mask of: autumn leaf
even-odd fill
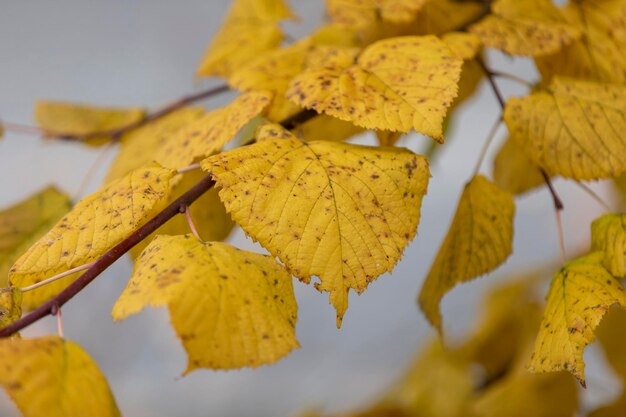
[[[69,196],[54,187],[50,186],[36,193],[30,197],[12,206],[0,211],[0,286],[6,286],[8,272],[14,262],[32,245],[42,236],[64,215],[68,212],[71,207]]]
[[[226,244],[213,242],[201,243],[191,235],[177,236],[156,236],[137,261],[131,280],[113,308],[112,316],[116,320],[120,320],[138,312],[147,306],[168,306],[172,323],[189,356],[186,373],[200,367],[215,369],[233,369],[248,366],[254,367],[275,362],[299,346],[295,338],[295,324],[297,317],[297,306],[294,296],[291,275],[271,257],[243,251]]]
[[[201,167],[212,174],[221,190],[220,197],[234,220],[249,235],[282,261],[293,274],[307,283],[313,275],[320,278],[317,289],[330,292],[330,300],[337,311],[337,326],[347,308],[349,290],[364,291],[370,282],[393,268],[409,241],[415,236],[420,214],[421,200],[426,191],[429,175],[427,160],[405,149],[366,147],[326,141],[301,142],[277,125],[269,125],[260,130],[257,144],[218,154],[203,161]]]
[[[12,285],[20,287],[31,285],[58,274],[93,261],[145,223],[154,213],[154,208],[169,195],[170,187],[170,179],[175,175],[175,171],[153,164],[134,171],[81,201],[17,260],[9,272],[9,279]],[[73,275],[24,294],[24,307],[34,308],[67,286],[77,276]]]
[[[234,224],[221,201],[218,195],[218,190],[213,187],[196,200],[188,209],[195,227],[202,238],[207,241],[221,241],[226,239],[232,231]],[[131,249],[130,253],[132,257],[136,259],[156,235],[181,235],[189,232],[189,225],[184,214],[172,218],[153,233]],[[159,206],[166,207],[205,177],[206,173],[199,169],[183,174],[172,188],[169,196]]]
[[[18,288],[11,287],[0,289],[0,329],[12,323],[21,317],[22,313],[22,293]]]
[[[583,354],[584,348],[595,339],[594,331],[611,305],[618,304],[626,308],[626,297],[622,284],[602,266],[603,254],[598,251],[587,256],[568,263],[554,276],[547,298],[547,303],[529,368],[531,372],[551,372],[565,370],[571,373],[585,386]]]
[[[557,7],[549,0],[497,0],[492,5],[492,13],[476,24],[470,27],[470,31],[478,36],[486,47],[496,48],[512,55],[539,56],[553,53],[577,39],[580,35],[579,30],[567,22],[560,13]]]
[[[433,36],[393,38],[377,42],[364,50],[354,62],[351,53],[339,53],[322,68],[305,71],[294,79],[286,95],[299,105],[316,110],[366,128],[406,132],[414,129],[439,141],[443,141],[442,126],[446,111],[457,94],[457,84],[460,77],[462,62],[442,41]]]
[[[519,146],[515,140],[511,138],[507,138],[498,151],[493,162],[493,172],[494,182],[501,188],[515,195],[522,194],[544,184],[545,180],[539,168],[525,154],[523,149]]]
[[[35,106],[35,119],[39,127],[53,136],[74,136],[86,138],[84,143],[97,146],[110,141],[110,136],[96,134],[102,132],[110,132],[131,125],[140,121],[146,116],[143,108],[121,108],[99,107],[84,104],[64,102],[46,101],[38,101]]]
[[[163,117],[149,122],[124,134],[121,138],[119,151],[109,168],[105,182],[107,184],[126,175],[132,171],[155,160],[155,155],[158,149],[166,143],[174,135],[186,126],[197,121],[205,115],[205,111],[198,107],[184,107]]]
[[[175,169],[190,165],[198,158],[205,157],[219,151],[227,143],[250,121],[263,112],[272,99],[272,93],[265,91],[254,91],[243,94],[227,105],[219,109],[210,112],[186,124],[172,135],[168,136],[162,144],[154,150],[152,158],[163,166]]]
[[[376,23],[380,20],[391,23],[408,23],[415,19],[418,12],[429,0],[326,0],[327,12],[333,22],[344,25],[357,28],[365,28]]]
[[[626,128],[624,109],[626,105],[626,87],[619,85],[603,84],[556,77],[547,90],[534,93],[529,96],[521,98],[510,98],[507,103],[504,118],[513,138],[531,160],[551,174],[579,180],[586,180],[615,177],[626,171],[626,147],[620,135]]]
[[[623,278],[626,274],[626,260],[625,256],[626,244],[626,215],[616,214],[606,214],[593,221],[591,226],[592,246],[592,250],[598,251],[602,251],[604,255],[603,265],[612,275],[618,278]]]
[[[475,177],[466,185],[461,197],[451,225],[424,283],[418,299],[421,308],[427,319],[442,333],[441,315],[439,306],[441,298],[458,283],[469,281],[494,269],[506,260],[512,251],[514,206],[513,197],[507,192],[501,189],[481,175]]]
[[[626,57],[623,52],[626,47],[626,35],[624,23],[626,16],[626,4],[621,0],[582,0],[569,2],[562,10],[562,14],[570,25],[575,27],[582,32],[582,36],[574,42],[551,55],[536,58],[536,64],[544,79],[548,80],[556,75],[620,84],[626,82]]]
[[[441,39],[456,56],[464,60],[472,60],[480,50],[481,46],[480,38],[473,34],[462,32],[449,32],[442,36]]]
[[[117,406],[106,381],[96,364],[81,347],[73,342],[64,340],[54,335],[35,339],[0,339],[0,383],[25,417],[45,417],[94,416],[108,417],[120,416]]]
[[[278,24],[282,20],[293,16],[286,3],[282,0],[234,0],[222,26],[214,37],[205,54],[197,70],[197,75],[204,76],[214,75],[227,77],[264,51],[270,50],[278,46],[283,38],[283,34]]]
[[[364,129],[353,124],[324,114],[315,117],[298,126],[297,131],[298,135],[301,135],[302,139],[307,140],[343,141],[351,138],[365,131]]]

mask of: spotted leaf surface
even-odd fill
[[[555,274],[547,297],[547,303],[529,368],[533,372],[570,371],[583,385],[585,384],[583,354],[583,349],[595,339],[595,330],[604,315],[612,305],[617,304],[626,308],[626,296],[622,284],[602,266],[603,255],[600,251],[568,263]]]
[[[214,75],[227,77],[260,54],[278,46],[283,38],[283,34],[278,24],[282,20],[293,16],[284,0],[234,0],[222,26],[215,35],[204,56],[197,70],[197,75],[208,76]]]
[[[592,250],[602,251],[604,254],[603,266],[613,275],[619,278],[623,278],[626,274],[626,215],[618,214],[606,214],[593,221],[591,228],[592,242]]]
[[[466,186],[461,196],[454,218],[444,241],[441,246],[419,295],[419,303],[428,320],[441,332],[442,328],[440,308],[440,299],[457,284],[471,280],[494,269],[506,260],[512,251],[514,206],[513,198],[511,194],[501,189],[484,177],[479,175],[473,178]]]
[[[320,277],[317,289],[330,292],[330,300],[337,312],[338,326],[347,307],[349,290],[364,291],[370,282],[393,268],[409,241],[415,236],[420,214],[421,199],[426,192],[429,175],[427,160],[404,149],[366,147],[326,141],[301,142],[280,127],[269,125],[258,133],[260,143],[216,155],[201,162],[204,169],[212,173],[220,189],[220,196],[233,219],[248,234],[281,260],[294,275],[307,283],[313,275]]]
[[[325,67],[306,71],[294,79],[287,94],[289,98],[299,105],[322,112],[365,128],[407,132],[412,129],[443,142],[442,124],[448,108],[457,94],[462,62],[448,47],[444,42],[433,36],[395,38],[379,41],[365,49],[354,62],[353,57],[345,53],[338,53],[333,59],[329,59]]]
[[[51,186],[40,191],[28,198],[12,206],[0,211],[0,286],[8,286],[7,276],[10,268],[17,259],[21,255],[42,236],[62,217],[68,212],[71,207],[70,197],[56,188]]]
[[[530,159],[549,173],[579,180],[586,180],[617,177],[626,170],[626,146],[620,134],[626,129],[625,109],[626,105],[626,87],[619,85],[580,81],[563,78],[555,78],[546,91],[541,91],[522,98],[510,98],[507,103],[504,118],[512,136]]]
[[[9,272],[9,278],[12,285],[19,287],[31,285],[70,269],[83,265],[96,259],[147,221],[154,213],[153,209],[166,199],[170,191],[170,179],[175,175],[175,171],[153,164],[136,170],[82,200],[19,258]],[[60,291],[77,276],[73,275],[24,294],[24,304],[30,308],[34,307]]]
[[[583,0],[569,2],[561,12],[569,24],[579,29],[582,34],[580,38],[552,55],[539,57],[535,60],[538,68],[544,79],[548,80],[555,75],[559,75],[590,80],[622,84],[626,81],[626,56],[623,52],[626,47],[626,4],[621,0]]]
[[[408,23],[415,19],[417,14],[422,7],[429,0],[326,0],[326,5],[328,14],[333,22],[352,27],[361,28],[375,24],[380,20],[391,23]]]
[[[125,127],[141,120],[145,115],[145,111],[140,108],[121,108],[99,107],[77,103],[46,101],[37,101],[35,108],[35,120],[40,128],[55,136],[61,136],[66,135],[71,136],[88,137],[87,143],[94,145],[100,145],[109,141],[111,137],[97,135],[98,132],[105,132]]]
[[[45,417],[92,416],[113,417],[120,416],[117,406],[106,381],[96,364],[82,348],[73,342],[64,340],[55,335],[36,339],[0,339],[0,383],[17,406],[24,417]]]
[[[166,144],[170,138],[184,127],[197,121],[205,115],[205,111],[197,107],[184,107],[163,117],[150,122],[123,135],[121,141],[120,148],[108,171],[105,183],[109,183],[126,175],[132,171],[155,160],[158,149]]]
[[[494,182],[501,188],[515,195],[522,194],[544,184],[545,182],[540,170],[536,164],[526,156],[522,147],[520,147],[514,139],[508,138],[503,144],[495,156],[493,163],[493,172]]]
[[[22,302],[22,292],[18,288],[12,287],[0,289],[0,328],[8,325],[20,318],[22,314],[22,310],[21,306]]]
[[[172,323],[187,352],[189,359],[186,373],[201,367],[215,369],[231,369],[249,366],[254,367],[275,362],[299,346],[295,336],[295,325],[297,317],[297,307],[294,295],[291,275],[271,257],[243,251],[223,243],[201,243],[191,235],[177,236],[161,236],[156,237],[138,259],[130,282],[116,303],[112,312],[114,319],[119,320],[138,312],[147,306],[168,306]]]
[[[154,152],[153,159],[164,166],[176,169],[190,165],[198,158],[205,157],[217,152],[239,132],[247,123],[260,114],[269,104],[272,98],[272,93],[267,91],[254,91],[243,94],[227,105],[219,109],[210,112],[186,125],[168,137]]]
[[[499,49],[509,54],[515,55],[538,56],[550,54],[556,52],[566,45],[570,44],[580,36],[580,31],[574,26],[569,24],[563,17],[556,6],[549,0],[498,0],[492,6],[492,13],[475,25],[471,26],[470,31],[480,37],[483,44],[488,47]]]

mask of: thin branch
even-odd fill
[[[525,86],[529,88],[533,87],[532,83],[514,74],[509,73],[495,70],[490,70],[490,74],[493,76],[501,78],[510,79],[508,80],[514,81]]]
[[[0,119],[0,126],[4,128],[5,131],[15,133],[29,135],[39,135],[43,136],[46,132],[38,127],[11,122],[7,122]]]
[[[483,146],[473,173],[473,177],[477,175],[483,162],[489,148],[492,142],[495,137],[498,130],[501,125],[502,121],[502,115],[500,115],[492,127]]]
[[[71,269],[63,272],[52,277],[46,279],[34,284],[24,287],[20,288],[20,292],[27,292],[36,289],[63,278],[80,271],[88,269],[93,266],[94,262],[90,262],[92,263],[85,264]]]
[[[95,174],[102,164],[110,150],[113,148],[113,142],[107,142],[103,147],[99,154],[83,178],[72,200],[77,201],[85,190],[91,181]]]
[[[575,181],[576,184],[583,190],[588,194],[599,204],[605,209],[609,212],[613,212],[614,211],[606,201],[605,201],[595,192],[589,187],[585,184],[579,181]]]
[[[52,314],[58,310],[90,283],[119,258],[170,219],[181,212],[179,208],[188,206],[196,200],[215,184],[210,175],[208,175],[141,227],[135,231],[96,260],[90,268],[75,281],[58,294],[28,314],[0,330],[0,338],[4,338],[9,336],[44,317]]]
[[[553,201],[558,233],[560,250],[562,264],[564,264],[566,260],[565,242],[564,235],[563,226],[562,228],[561,211],[563,210],[564,206],[554,187],[553,186],[549,176],[543,169],[540,169],[542,175],[552,197]]]
[[[483,71],[499,104],[503,111],[505,107],[505,100],[500,90],[495,81],[494,76],[491,70],[489,69],[481,58],[477,56],[475,59]]]

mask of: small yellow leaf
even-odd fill
[[[443,141],[442,125],[448,108],[457,94],[457,84],[460,77],[462,62],[442,41],[433,36],[393,38],[377,42],[364,50],[353,64],[352,55],[345,53],[336,55],[334,59],[328,59],[325,67],[306,71],[294,79],[287,96],[303,107],[310,108],[366,128],[406,132],[414,129],[439,141]]]
[[[494,182],[501,188],[515,195],[519,195],[546,183],[540,170],[524,153],[524,151],[513,138],[508,138],[503,144],[496,155],[493,162],[493,172]]]
[[[234,224],[221,201],[218,195],[218,190],[213,187],[196,200],[189,208],[194,225],[202,239],[208,241],[221,241],[227,238],[233,229]],[[189,226],[185,216],[181,215],[173,218],[160,227],[151,235],[131,249],[131,255],[135,260],[156,235],[182,235],[190,232]],[[162,209],[170,204],[206,176],[205,172],[199,169],[185,173],[182,177],[173,187],[168,198],[161,203]]]
[[[475,35],[470,33],[458,32],[449,32],[442,36],[442,40],[447,44],[451,51],[457,55],[460,58],[464,60],[472,60],[480,50],[481,46],[481,40]]]
[[[393,268],[409,241],[415,236],[419,220],[421,200],[426,191],[429,175],[428,160],[405,149],[366,147],[326,141],[301,142],[277,125],[267,125],[258,133],[259,143],[213,156],[201,162],[203,169],[211,172],[221,190],[220,197],[236,223],[286,265],[294,275],[307,283],[313,275],[322,281],[315,286],[320,290],[330,292],[330,300],[337,310],[338,326],[347,307],[349,290],[364,291],[370,282]]]
[[[0,339],[0,383],[25,417],[59,417],[82,416],[116,417],[121,416],[106,380],[95,363],[82,348],[73,342],[62,340],[57,335],[34,339]]]
[[[18,288],[12,287],[0,289],[0,329],[12,323],[21,317],[22,313],[21,303],[22,305],[22,293]]]
[[[626,248],[626,215],[610,214],[606,214],[594,220],[591,227],[592,245],[592,250],[601,251],[604,253],[604,258],[603,265],[612,275],[618,278],[622,278],[626,276],[626,258],[625,254]]]
[[[282,20],[293,16],[284,0],[234,0],[222,26],[214,37],[203,58],[197,71],[197,75],[204,76],[214,75],[227,77],[263,52],[277,47],[283,38],[283,34],[278,24]]]
[[[55,136],[77,136],[86,138],[85,143],[97,146],[108,142],[112,137],[108,136],[98,136],[97,133],[115,130],[131,125],[143,119],[146,112],[140,108],[120,108],[98,107],[83,104],[64,102],[38,101],[35,106],[35,120],[40,128]]]
[[[294,296],[291,275],[271,257],[243,251],[223,243],[201,243],[191,235],[177,236],[161,236],[156,237],[138,259],[130,282],[114,306],[112,314],[115,320],[120,320],[138,312],[147,306],[168,306],[172,323],[188,354],[189,359],[186,373],[201,367],[216,369],[233,369],[248,366],[254,367],[275,362],[299,346],[295,338],[295,325],[297,317],[297,306]]]
[[[265,91],[252,91],[241,95],[229,104],[219,109],[211,111],[187,124],[168,137],[154,152],[153,159],[163,166],[175,169],[190,165],[198,158],[205,157],[219,151],[228,142],[250,121],[263,112],[272,99],[272,93]]]
[[[163,117],[148,123],[138,128],[131,130],[122,136],[119,152],[109,168],[105,182],[107,184],[126,175],[133,170],[149,163],[155,160],[155,154],[159,148],[165,144],[168,140],[185,126],[194,122],[201,118],[206,113],[203,109],[196,107],[184,107]]]
[[[176,172],[154,164],[136,170],[82,200],[49,231],[19,258],[9,272],[9,280],[13,286],[22,287],[34,284],[65,271],[93,261],[145,223],[154,213],[154,208],[167,197],[170,191],[170,181]],[[24,294],[24,307],[34,308],[67,286],[77,276],[73,275]]]
[[[64,215],[71,209],[71,202],[68,195],[51,186],[38,192],[32,196],[0,212],[0,286],[8,285],[7,276],[10,268],[17,259],[21,255],[42,236]]]
[[[501,189],[484,177],[479,175],[473,178],[466,186],[461,196],[454,218],[444,241],[441,246],[419,295],[419,305],[430,322],[441,332],[442,328],[441,324],[440,299],[457,284],[471,280],[494,269],[506,260],[512,251],[513,229],[513,220],[515,208],[512,195]]]
[[[534,163],[545,169],[548,174],[562,176],[579,180],[586,180],[615,177],[626,171],[626,145],[621,136],[626,129],[625,109],[626,105],[626,86],[582,81],[556,77],[547,90],[534,93],[526,97],[508,99],[504,117],[512,137]]]
[[[326,5],[328,14],[333,22],[351,27],[362,28],[366,28],[370,25],[376,24],[380,20],[391,23],[407,23],[413,21],[421,8],[429,0],[326,0]]]
[[[623,52],[626,48],[626,28],[624,24],[626,17],[626,4],[621,0],[581,0],[569,2],[561,12],[570,24],[582,32],[581,38],[550,56],[537,57],[535,61],[544,79],[548,80],[556,75],[621,84],[626,81],[626,56]]]
[[[513,55],[539,56],[553,53],[577,39],[580,35],[580,31],[574,26],[567,23],[555,5],[549,0],[497,0],[492,6],[492,13],[478,23],[470,27],[470,31],[478,36],[485,46],[498,49]]]
[[[601,265],[604,255],[600,252],[595,252],[589,255],[566,264],[554,277],[547,298],[547,303],[529,368],[531,372],[549,372],[565,370],[571,372],[583,385],[585,384],[583,354],[584,348],[595,339],[594,331],[609,308],[616,303],[626,308],[626,296],[622,284]]]

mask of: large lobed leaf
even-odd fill
[[[201,162],[203,169],[211,172],[221,190],[220,197],[236,223],[274,255],[280,258],[294,275],[306,282],[315,275],[322,281],[315,286],[320,290],[330,292],[330,299],[337,311],[337,326],[347,308],[349,290],[364,291],[370,282],[393,268],[409,241],[415,236],[420,215],[421,200],[426,191],[429,175],[427,160],[404,149],[366,147],[332,142],[301,142],[279,126],[269,125],[260,130],[257,144],[215,155]]]

